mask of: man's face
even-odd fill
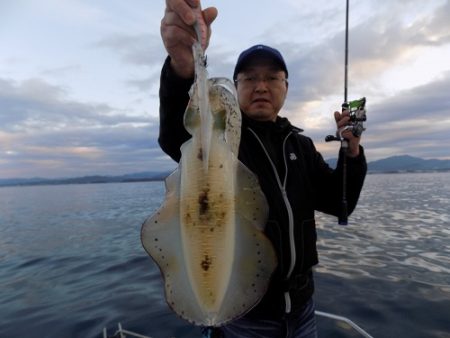
[[[278,67],[271,59],[263,58],[256,58],[251,60],[251,64],[244,68],[237,76],[237,91],[239,104],[242,111],[250,118],[261,121],[275,121],[278,114],[284,103],[287,94],[288,84],[285,72]]]

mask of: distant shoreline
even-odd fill
[[[420,170],[394,170],[388,171],[390,170],[382,171],[375,171],[377,170],[368,171],[367,174],[398,174],[417,173],[439,173],[450,172],[450,168],[446,168],[444,169],[440,169]]]
[[[0,188],[10,187],[41,186],[46,186],[67,185],[71,185],[94,184],[101,184],[122,183],[126,183],[149,182],[161,182],[165,179],[136,179],[138,180],[108,181],[90,181],[86,182],[86,181],[82,182],[82,181],[78,182],[74,181],[68,182],[42,182],[22,183],[0,184]]]
[[[0,187],[21,186],[52,185],[81,184],[119,183],[162,181],[173,171],[171,170],[163,171],[151,171],[113,176],[103,175],[94,175],[71,178],[60,178],[48,179],[39,177],[29,178],[23,178],[0,179]],[[427,160],[407,155],[391,156],[384,159],[373,161],[368,163],[368,174],[391,174],[414,173],[427,173],[450,172],[450,160],[443,160],[431,159]],[[335,168],[338,160],[337,158],[325,160],[331,168]]]
[[[31,179],[6,179],[0,180],[0,187],[34,186],[55,185],[64,185],[87,184],[98,184],[121,183],[148,182],[155,182],[162,181],[171,173],[169,172],[166,174],[159,173],[153,176],[149,177],[128,177],[124,178],[123,176],[115,177],[111,176],[94,176],[74,178],[54,179],[41,179],[37,178]]]
[[[122,183],[154,182],[162,182],[171,173],[169,172],[165,175],[158,175],[158,177],[134,178],[119,179],[114,177],[98,177],[89,179],[85,177],[78,178],[58,179],[46,179],[29,181],[33,179],[23,179],[23,181],[19,179],[15,179],[14,182],[6,182],[9,180],[0,180],[0,188],[8,187],[43,186],[66,185],[89,184],[99,184]],[[436,169],[434,170],[402,170],[380,171],[368,171],[368,175],[383,174],[409,174],[432,173],[445,173],[450,172],[450,169]]]

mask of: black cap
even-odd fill
[[[280,69],[286,73],[287,78],[288,74],[287,68],[284,60],[281,54],[278,50],[268,46],[259,44],[249,48],[245,50],[240,54],[236,64],[233,76],[234,81],[236,78],[238,73],[242,71],[242,70],[247,64],[250,59],[255,56],[267,56],[273,59],[274,62],[279,65]]]

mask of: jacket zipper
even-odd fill
[[[288,168],[285,148],[287,139],[293,132],[289,132],[284,139],[282,148],[283,150],[283,157],[285,169],[285,175],[283,183],[281,181],[277,169],[259,136],[250,128],[248,128],[252,133],[255,137],[259,143],[270,163],[276,179],[283,198],[288,215],[289,232],[290,246],[290,257],[291,255],[290,266],[286,277],[288,280],[291,276],[295,266],[296,262],[296,251],[294,233],[294,221],[292,207],[289,201],[287,194],[286,188],[288,172]],[[290,314],[291,310],[291,301],[289,291],[284,292],[285,302],[285,312]]]

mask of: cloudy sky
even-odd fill
[[[105,1],[79,0],[1,0],[0,9],[0,178],[25,177],[68,177],[96,174],[118,174],[172,169],[176,165],[158,148],[158,85],[160,68],[166,55],[160,38],[159,27],[166,2],[162,0]],[[450,159],[450,0],[352,0],[350,13],[349,99],[367,97],[368,115],[363,141],[369,161],[395,155],[407,154],[424,158]],[[343,101],[345,0],[271,0],[203,0],[203,7],[216,6],[219,11],[208,53],[210,75],[230,77],[239,52],[253,44],[262,43],[274,46],[284,54],[290,73],[290,87],[283,115],[305,130],[326,158],[336,157],[338,142],[325,144],[324,137],[335,131],[332,113]]]

